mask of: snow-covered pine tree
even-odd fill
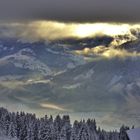
[[[91,140],[91,138],[90,134],[89,129],[85,123],[83,123],[80,130],[78,135],[77,140]]]
[[[61,128],[60,136],[60,140],[67,140],[67,136],[66,127],[64,125],[62,129]]]
[[[71,133],[70,140],[77,140],[76,127],[75,129],[74,125],[71,131]]]
[[[72,130],[71,126],[70,119],[69,115],[64,115],[62,120],[63,124],[63,129],[65,126],[66,132],[66,139],[69,140],[70,140],[71,132],[71,128]]]
[[[49,120],[43,119],[42,120],[42,121],[40,125],[39,132],[39,140],[52,140],[51,135],[51,127],[48,121]]]
[[[17,132],[16,131],[16,127],[14,123],[12,122],[11,121],[8,129],[8,136],[11,138],[16,138],[17,136],[16,137]]]
[[[28,114],[30,113],[25,114],[24,112],[11,113],[6,110],[7,109],[1,108],[0,109],[0,139],[5,140],[5,139],[10,140],[128,140],[128,138],[126,132],[129,128],[125,126],[121,127],[119,132],[115,131],[110,132],[104,131],[106,130],[97,129],[96,122],[95,120],[89,119],[87,121],[83,120],[79,122],[79,121],[75,120],[73,124],[74,125],[71,125],[69,116],[65,114],[62,118],[58,115],[53,121],[53,119],[52,115],[49,119],[47,115],[45,117],[41,118],[36,118],[35,114]]]
[[[120,129],[119,139],[122,140],[129,140],[127,136],[127,135],[126,131],[129,130],[129,127],[127,127],[123,125]]]

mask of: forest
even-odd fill
[[[80,120],[81,121],[75,120],[72,124],[70,121],[70,116],[68,115],[64,115],[62,116],[58,115],[54,118],[50,116],[45,115],[45,116],[41,118],[37,118],[35,114],[28,113],[22,112],[10,112],[6,109],[4,108],[0,108],[0,136],[2,137],[6,136],[10,140],[129,140],[127,136],[126,131],[131,129],[123,124],[119,131],[115,131],[113,130],[109,132],[102,129],[96,124],[96,120],[94,119]]]

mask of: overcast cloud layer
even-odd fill
[[[98,21],[104,21],[125,22],[139,22],[140,20],[140,16],[139,12],[140,2],[139,0],[124,0],[126,1],[118,0],[21,0],[0,0],[0,19],[2,20],[6,19],[19,20],[38,20],[47,19],[51,20],[68,21],[84,21],[82,22],[89,21],[95,22]]]

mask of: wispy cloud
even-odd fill
[[[68,111],[68,110],[62,107],[61,107],[58,105],[46,103],[43,103],[39,105],[44,108],[52,109],[60,111]]]
[[[83,55],[87,56],[87,55],[91,56],[93,55],[102,56],[106,58],[121,57],[119,58],[132,57],[140,57],[140,53],[135,51],[134,52],[130,52],[124,49],[117,49],[113,47],[98,46],[94,48],[89,49],[91,48],[85,48],[82,50],[78,50],[74,52],[77,54]]]

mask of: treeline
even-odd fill
[[[92,119],[88,119],[86,122],[85,120],[79,121],[75,120],[73,124],[71,125],[70,121],[70,117],[67,115],[62,116],[64,117],[60,117],[58,114],[54,119],[52,116],[48,117],[47,115],[42,118],[37,118],[35,114],[31,114],[22,112],[15,112],[17,113],[12,112],[12,113],[3,108],[0,108],[0,135],[4,135],[9,137],[10,138],[14,138],[18,140],[128,140],[128,138],[125,131],[129,130],[129,127],[123,126],[121,127],[119,132],[115,131],[109,132],[102,130],[99,126],[97,129],[96,122],[96,121]]]

